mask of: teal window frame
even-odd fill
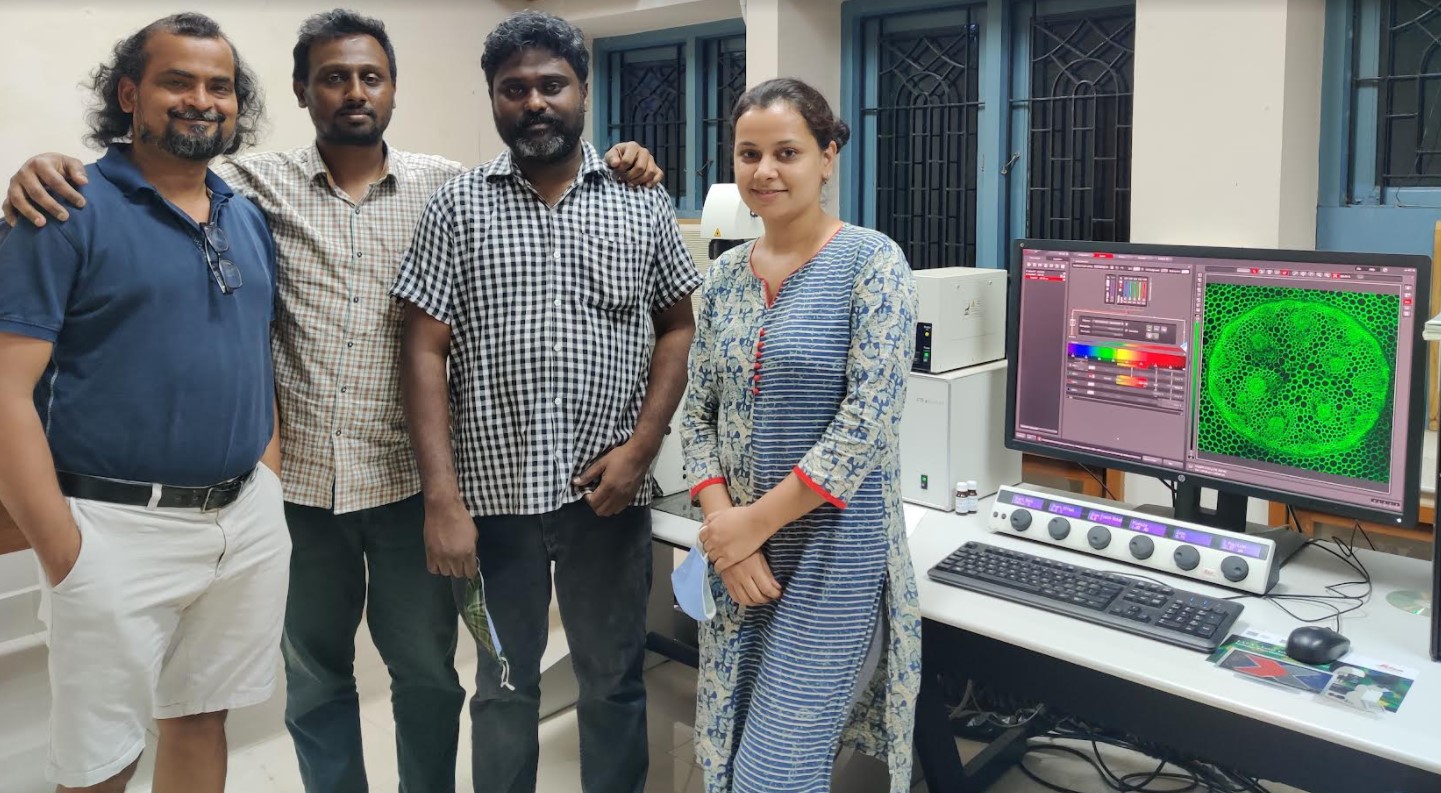
[[[1011,243],[1025,236],[1025,200],[1029,151],[1024,111],[1029,95],[1030,21],[1033,15],[1134,7],[1133,0],[846,0],[842,6],[842,62],[841,115],[854,129],[852,145],[842,151],[840,159],[840,212],[844,221],[874,227],[874,200],[862,200],[876,193],[876,143],[860,114],[868,92],[876,90],[876,75],[863,73],[872,43],[865,40],[865,22],[873,17],[922,13],[944,14],[948,10],[980,6],[980,105],[977,127],[975,267],[1008,268]]]
[[[601,153],[619,141],[610,140],[611,112],[618,99],[620,84],[610,68],[611,55],[618,52],[637,51],[660,47],[679,46],[683,48],[685,63],[685,127],[686,154],[684,160],[684,194],[678,201],[672,195],[678,218],[698,218],[704,201],[702,169],[715,145],[716,134],[703,122],[721,109],[704,107],[706,97],[714,93],[705,90],[702,63],[705,42],[746,34],[743,20],[734,19],[710,23],[595,39],[593,46],[592,111],[592,142]]]
[[[1432,254],[1435,221],[1441,216],[1441,187],[1382,187],[1377,174],[1378,146],[1378,84],[1364,81],[1377,77],[1380,69],[1382,0],[1327,0],[1323,55],[1322,98],[1317,214],[1316,247],[1321,250]]]

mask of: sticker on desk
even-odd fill
[[[1317,694],[1322,693],[1332,682],[1333,675],[1328,672],[1288,660],[1277,659],[1270,656],[1234,647],[1217,663],[1221,668],[1231,670],[1243,676],[1285,687]]]
[[[1285,655],[1285,638],[1252,629],[1227,638],[1208,659],[1220,667],[1254,680],[1314,694],[1325,701],[1376,714],[1397,712],[1410,690],[1417,675],[1416,671],[1352,653],[1330,664],[1312,665],[1302,664]]]

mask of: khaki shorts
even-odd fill
[[[69,788],[93,785],[117,775],[141,754],[150,721],[233,709],[266,701],[275,688],[288,579],[290,547],[278,477],[262,464],[234,503],[219,510],[161,509],[68,499],[83,540],[74,568],[61,583],[51,589],[43,572],[40,617],[46,624],[52,698],[48,779]]]

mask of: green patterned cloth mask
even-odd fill
[[[510,690],[515,690],[510,681],[509,666],[486,602],[483,577],[478,571],[477,576],[468,582],[462,609],[462,619],[480,648],[494,658],[501,670],[501,686]]]

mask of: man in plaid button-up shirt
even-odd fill
[[[428,560],[433,570],[464,580],[481,568],[494,626],[505,649],[513,690],[504,689],[491,659],[481,657],[472,704],[473,779],[477,792],[530,793],[536,787],[540,669],[554,569],[554,584],[581,693],[578,705],[582,785],[588,793],[640,793],[648,767],[643,665],[651,550],[648,470],[685,386],[685,360],[695,325],[686,297],[701,280],[683,244],[667,194],[614,184],[593,148],[581,139],[589,57],[580,30],[548,14],[521,11],[501,23],[488,39],[482,60],[496,121],[509,152],[446,183],[426,207],[393,293],[408,302],[401,385],[424,487]]]
[[[308,792],[365,790],[366,785],[353,666],[355,633],[363,612],[392,680],[392,698],[403,790],[453,791],[461,690],[453,666],[457,619],[449,581],[426,570],[420,483],[400,404],[398,368],[402,309],[387,295],[426,200],[462,168],[440,157],[402,152],[382,141],[394,102],[396,71],[393,49],[382,24],[345,10],[312,16],[302,27],[295,64],[296,97],[309,110],[318,135],[310,146],[285,152],[246,155],[215,164],[212,170],[263,208],[279,249],[278,302],[273,337],[287,519],[294,547],[283,645],[287,675],[286,723],[295,741],[304,783]],[[627,143],[610,153],[629,179],[649,184],[660,178],[646,150]],[[34,203],[54,211],[47,195]]]

